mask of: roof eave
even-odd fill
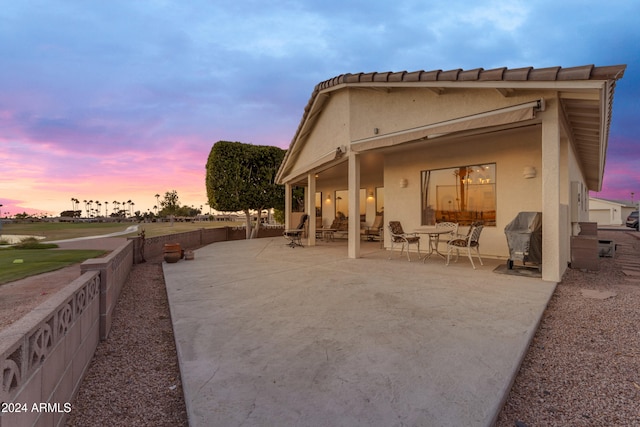
[[[613,98],[613,88],[615,81],[623,77],[627,65],[619,65],[599,67],[592,65],[566,68],[557,67],[539,68],[528,67],[515,69],[501,68],[486,70],[479,68],[471,70],[463,70],[459,69],[446,71],[439,70],[427,71],[343,74],[322,82],[316,85],[306,106],[300,123],[276,176],[276,182],[282,184],[291,162],[311,131],[331,92],[350,87],[372,88],[381,87],[420,87],[436,89],[438,91],[448,88],[482,88],[502,90],[520,89],[567,91],[581,91],[604,90],[604,95],[601,99],[604,119],[601,124],[600,141],[601,152],[597,182],[591,182],[600,190],[605,162],[611,112],[611,102]]]

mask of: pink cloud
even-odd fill
[[[148,149],[133,146],[102,154],[78,153],[68,147],[46,143],[29,146],[25,144],[4,142],[0,157],[3,165],[1,173],[0,187],[3,198],[0,202],[9,208],[12,214],[19,212],[47,211],[54,215],[71,208],[70,198],[75,197],[81,200],[121,201],[131,199],[136,203],[135,210],[147,211],[157,203],[154,196],[157,192],[163,196],[166,191],[177,190],[182,204],[199,206],[207,201],[204,181],[206,160],[211,147],[211,143],[182,138],[164,139]],[[10,205],[2,200],[15,200]]]

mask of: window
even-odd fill
[[[384,187],[377,187],[376,190],[376,215],[382,215],[384,211]]]
[[[306,187],[298,186],[293,186],[291,190],[292,194],[291,207],[291,212],[305,212],[305,199]]]
[[[338,218],[349,218],[349,194],[348,190],[336,190],[335,193],[335,216]],[[360,204],[359,213],[361,217],[365,215],[366,211],[366,189],[360,189]]]
[[[322,192],[316,192],[315,197],[315,216],[321,218],[322,218]]]
[[[456,222],[463,226],[468,225],[475,221],[483,221],[485,226],[496,226],[496,164],[487,164],[473,165],[442,169],[421,171],[421,178],[422,186],[421,221],[422,225],[433,225],[438,222]]]

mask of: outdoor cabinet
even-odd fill
[[[597,235],[597,223],[579,222],[580,232],[578,236],[571,236],[571,268],[576,269],[595,271],[599,270],[599,241]]]

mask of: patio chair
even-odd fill
[[[475,265],[472,258],[471,249],[475,248],[476,253],[481,265],[483,264],[479,251],[479,240],[483,227],[482,223],[477,222],[472,224],[466,236],[459,235],[451,240],[447,244],[447,254],[446,265],[449,265],[451,252],[455,249],[456,251],[456,262],[457,262],[461,248],[466,248],[468,257],[470,260],[473,268],[476,269]]]
[[[320,239],[323,238],[323,218],[321,217],[316,217],[316,232],[315,230],[316,239]]]
[[[309,215],[304,213],[301,218],[300,222],[296,229],[286,230],[282,233],[285,239],[289,240],[288,246],[292,248],[298,246],[303,247],[301,241],[302,235],[304,232],[305,224],[308,219]]]
[[[414,244],[417,246],[418,251],[418,255],[420,258],[420,237],[415,233],[405,233],[400,222],[398,221],[390,221],[388,226],[391,238],[391,251],[393,252],[394,247],[396,243],[402,244],[400,255],[401,257],[403,252],[406,244],[407,250],[407,256],[409,261],[411,261],[409,251],[409,245]]]
[[[361,234],[365,236],[367,240],[372,241],[376,239],[380,239],[383,225],[383,215],[377,215],[372,225],[361,230]]]
[[[443,229],[450,230],[450,234],[444,234],[439,236],[438,243],[448,243],[450,240],[455,238],[458,234],[459,224],[454,222],[442,222],[434,224],[436,229]]]
[[[334,237],[348,237],[348,219],[342,215],[337,215],[329,228],[334,231],[332,232]]]

